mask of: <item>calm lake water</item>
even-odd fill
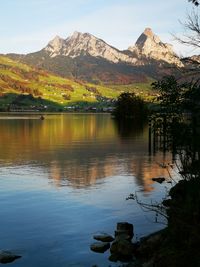
[[[143,212],[139,206],[132,200],[125,200],[130,193],[138,192],[138,196],[144,201],[149,202],[153,199],[161,199],[165,191],[165,185],[155,184],[150,178],[160,176],[168,176],[166,170],[159,167],[159,163],[171,161],[170,155],[159,153],[150,156],[148,152],[148,129],[146,125],[133,125],[131,132],[119,129],[108,114],[72,114],[46,115],[43,121],[39,119],[39,115],[4,115],[0,114],[0,249],[10,250],[23,257],[8,266],[25,267],[73,267],[77,266],[84,267],[90,267],[96,264],[100,267],[113,266],[118,266],[108,261],[109,253],[99,254],[90,251],[90,245],[93,241],[92,236],[100,231],[113,234],[117,222],[126,221],[134,224],[135,232],[135,239],[159,229],[164,225],[154,223],[154,214]]]

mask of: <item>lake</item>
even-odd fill
[[[155,214],[143,211],[140,206],[132,200],[125,200],[129,194],[137,192],[139,198],[147,203],[154,199],[161,199],[165,193],[166,185],[154,183],[151,178],[161,176],[168,177],[167,170],[159,167],[160,163],[171,162],[171,155],[161,153],[149,154],[148,147],[148,128],[147,124],[131,125],[130,131],[117,126],[109,114],[46,114],[44,120],[39,120],[39,115],[17,114],[0,114],[0,249],[10,250],[23,257],[9,265],[11,266],[22,267],[64,267],[68,266],[75,267],[91,267],[97,263],[99,267],[114,266],[120,265],[108,261],[109,253],[99,254],[90,251],[90,244],[94,242],[93,235],[99,232],[114,233],[117,222],[126,221],[134,224],[135,240],[145,235],[162,228],[163,224],[155,223]]]

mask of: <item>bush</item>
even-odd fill
[[[115,110],[114,110],[113,114],[116,119],[134,119],[142,117],[146,117],[147,113],[147,109],[144,101],[138,96],[137,96],[133,93],[122,93],[118,98],[115,106]]]

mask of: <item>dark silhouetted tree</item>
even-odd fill
[[[134,119],[139,117],[143,117],[147,115],[147,109],[144,101],[138,96],[137,97],[134,93],[130,93],[126,92],[124,93],[123,93],[118,97],[113,115],[118,119]]]
[[[185,30],[185,32],[183,35],[183,37],[180,37],[174,36],[176,40],[185,45],[194,47],[195,48],[200,48],[200,19],[197,11],[193,11],[192,13],[187,15],[187,17],[186,22],[180,24],[184,25],[183,26]]]
[[[189,82],[178,82],[177,79],[173,76],[165,76],[162,80],[152,83],[152,87],[155,89],[159,91],[159,95],[158,99],[165,112],[175,113],[179,112],[181,113],[184,111],[188,111],[192,113],[196,112],[200,110],[200,80],[193,81]]]
[[[194,5],[198,6],[199,4],[199,0],[188,0],[188,1],[193,3]]]

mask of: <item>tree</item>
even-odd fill
[[[159,95],[158,100],[163,108],[164,108],[165,112],[176,112],[180,109],[180,105],[182,92],[181,87],[174,76],[164,76],[162,80],[152,83],[153,90],[154,89],[159,91]]]
[[[195,80],[197,81],[192,81],[188,83],[185,84],[185,87],[182,94],[182,108],[183,108],[189,111],[194,115],[198,116],[198,115],[200,111],[200,80]]]
[[[183,26],[185,30],[185,35],[184,33],[183,37],[179,37],[175,36],[175,39],[181,43],[185,45],[191,46],[195,48],[200,48],[200,19],[198,13],[199,12],[193,11],[192,13],[187,15],[187,19],[186,22],[182,23]]]
[[[188,0],[188,1],[193,3],[194,5],[198,6],[199,4],[199,0]]]
[[[158,100],[163,108],[165,112],[174,113],[180,112],[181,113],[185,111],[186,110],[192,113],[199,112],[200,108],[200,80],[193,81],[187,82],[181,82],[177,80],[174,76],[165,76],[162,80],[152,83],[152,87],[157,90],[159,91],[159,95]]]
[[[115,109],[113,113],[116,119],[133,119],[146,116],[147,112],[146,106],[144,102],[140,97],[135,95],[135,93],[124,92],[119,96],[115,106]]]

